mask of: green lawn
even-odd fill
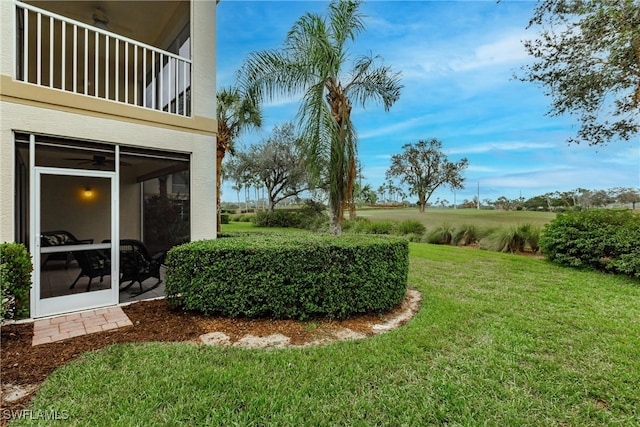
[[[357,210],[357,216],[375,221],[382,220],[401,221],[410,219],[419,221],[428,229],[436,228],[445,224],[452,228],[469,225],[474,225],[479,228],[484,229],[513,226],[528,224],[542,228],[556,217],[556,213],[548,212],[488,210],[466,209],[427,209],[425,213],[420,213],[417,208],[361,208]],[[240,231],[257,231],[252,222],[235,222],[221,225],[223,232]],[[284,232],[301,231],[294,228],[260,228],[260,231],[269,231]]]
[[[257,227],[251,222],[233,222],[233,221],[228,224],[221,224],[221,233],[238,232],[252,232],[256,231],[263,232],[289,233],[296,232],[306,232],[308,231],[296,228],[287,227],[289,228],[277,227]]]
[[[265,351],[162,343],[117,345],[88,354],[55,372],[38,391],[30,409],[67,411],[69,417],[63,425],[111,426],[116,425],[386,425],[553,426],[640,425],[640,282],[628,278],[557,267],[539,259],[447,246],[411,244],[410,284],[424,294],[420,312],[410,323],[392,332],[364,340],[336,343],[322,347]]]
[[[529,224],[541,227],[555,219],[556,214],[551,212],[519,211],[486,210],[468,209],[439,209],[435,208],[427,209],[424,213],[420,213],[417,207],[410,208],[362,208],[357,210],[357,216],[375,220],[382,219],[402,221],[408,219],[417,220],[421,222],[428,228],[438,227],[445,223],[454,228],[463,225],[475,225],[479,227],[487,227]]]

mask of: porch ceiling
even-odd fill
[[[100,170],[115,170],[113,159],[114,157],[113,151],[97,149],[90,143],[84,143],[90,145],[83,150],[79,145],[77,150],[71,150],[67,148],[61,148],[54,145],[39,145],[37,150],[36,165],[43,166],[77,169]],[[126,147],[121,155],[121,172],[131,183],[140,182],[163,175],[188,169],[188,163],[177,162],[169,157],[163,158],[128,154]],[[27,144],[21,144],[18,148],[24,162],[28,162],[29,155]],[[96,162],[96,156],[104,157],[102,162]],[[68,142],[67,146],[75,144]]]
[[[106,1],[102,0],[94,1],[29,1],[25,2],[35,6],[90,25],[94,25],[93,15],[96,9],[100,9],[109,20],[108,27],[111,32],[163,49],[172,41],[183,27],[189,22],[190,14],[190,2],[186,0],[144,1]]]

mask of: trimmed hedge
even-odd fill
[[[640,278],[640,215],[634,213],[630,210],[589,209],[576,212],[566,212],[558,215],[551,223],[546,226],[539,243],[542,251],[548,259],[558,264],[574,267],[598,269]]]
[[[21,318],[29,316],[29,293],[31,286],[31,272],[33,268],[31,258],[24,245],[16,243],[1,243],[0,248],[0,318],[5,319]]]
[[[208,315],[219,314],[230,316],[306,319],[315,317],[344,318],[361,313],[380,313],[388,311],[401,302],[407,290],[408,260],[408,242],[404,239],[375,236],[345,235],[338,238],[330,236],[309,234],[291,235],[247,233],[233,235],[212,240],[192,242],[171,249],[167,256],[166,293],[169,303],[185,310],[196,310]]]

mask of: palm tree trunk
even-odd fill
[[[339,236],[342,230],[342,225],[344,217],[344,208],[350,194],[349,185],[354,183],[349,179],[350,173],[350,169],[345,168],[347,161],[355,160],[355,156],[353,152],[353,147],[347,147],[347,132],[346,126],[350,120],[350,115],[351,107],[340,87],[329,87],[329,91],[327,97],[336,126],[338,130],[337,135],[331,143],[330,162],[330,190],[329,201],[330,219],[329,230],[332,235]],[[347,148],[349,152],[347,159],[346,152]]]
[[[331,210],[330,209],[329,216],[329,233],[334,236],[339,236],[341,235],[342,227],[341,227],[339,222],[339,218],[336,218],[335,214],[336,213]]]
[[[343,208],[343,203],[345,199],[344,164],[344,141],[340,136],[332,141],[331,146],[330,160],[332,164],[330,174],[329,207],[329,233],[335,236],[339,236],[342,230]]]
[[[354,220],[356,217],[356,207],[354,201],[354,185],[356,174],[356,165],[355,156],[352,155],[350,159],[349,169],[348,172],[346,196],[347,196],[349,207],[349,219]]]

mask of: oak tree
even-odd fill
[[[387,178],[396,177],[400,178],[401,182],[407,184],[411,193],[417,195],[420,207],[420,212],[424,212],[427,202],[435,190],[443,185],[447,185],[453,189],[462,189],[464,181],[463,172],[468,167],[468,161],[465,157],[457,162],[450,162],[442,150],[442,143],[435,138],[428,141],[422,140],[415,144],[405,144],[403,147],[404,153],[393,155],[391,159],[391,165],[387,172]]]
[[[535,59],[534,64],[523,67],[524,75],[519,76],[521,80],[541,84],[552,99],[549,115],[570,115],[577,116],[580,126],[575,137],[568,140],[576,143],[585,142],[591,145],[603,145],[616,140],[629,140],[640,132],[640,0],[540,0],[528,27],[541,28],[538,37],[524,42],[525,48]]]

